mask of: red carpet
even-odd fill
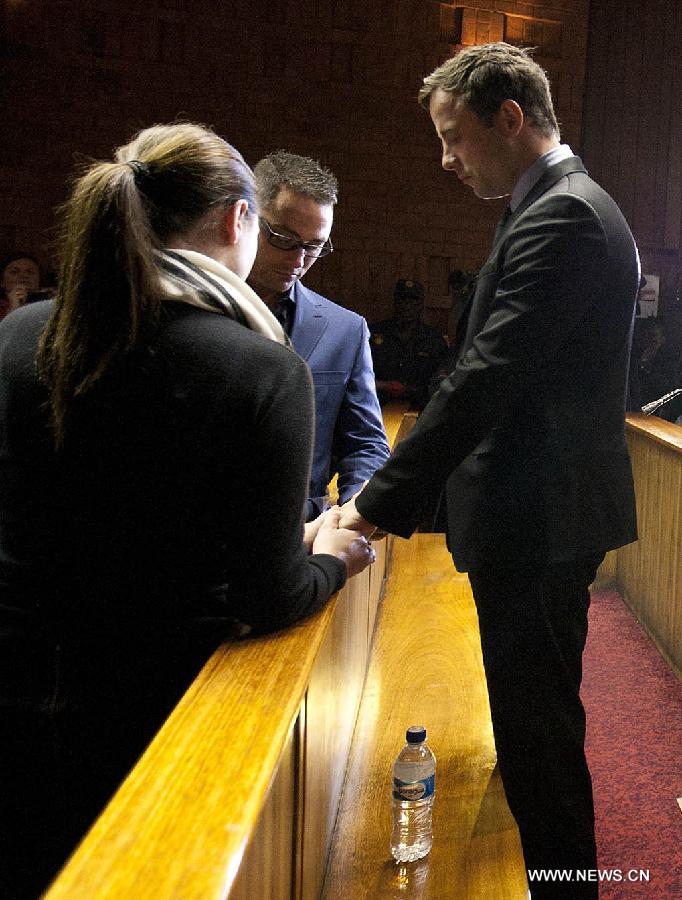
[[[682,812],[675,799],[682,796],[682,685],[663,661],[648,636],[615,592],[594,592],[590,614],[590,631],[584,658],[583,700],[587,711],[587,754],[593,778],[602,898],[662,900],[682,900]],[[650,881],[629,881],[629,870],[649,870]],[[622,881],[607,881],[607,870],[622,870]]]

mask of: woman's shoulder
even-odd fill
[[[161,344],[172,344],[175,350],[183,355],[187,353],[191,358],[202,357],[206,363],[223,368],[231,368],[235,365],[282,371],[306,370],[306,365],[294,351],[250,329],[228,317],[182,304],[178,309],[174,307],[164,312],[164,324],[159,337]]]
[[[0,347],[6,347],[11,346],[18,350],[22,347],[33,346],[37,343],[39,337],[53,309],[54,301],[48,300],[29,304],[19,308],[6,315],[0,322]]]
[[[35,323],[42,324],[47,320],[54,306],[54,300],[50,299],[29,303],[14,310],[3,319],[3,325],[14,324],[15,326],[28,327]]]

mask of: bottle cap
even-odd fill
[[[406,741],[409,743],[418,743],[423,742],[426,738],[426,730],[424,726],[420,725],[415,725],[408,728],[406,732]]]

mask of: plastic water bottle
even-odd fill
[[[393,831],[391,841],[391,853],[398,862],[410,862],[426,856],[432,847],[432,808],[434,799],[436,759],[430,748],[425,745],[426,733],[424,726],[410,726],[406,733],[406,743],[396,758],[393,769]]]

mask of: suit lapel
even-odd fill
[[[296,283],[294,287],[295,312],[293,326],[291,332],[291,339],[296,351],[304,360],[308,361],[328,325],[327,314],[321,301],[300,283]]]
[[[504,235],[509,231],[517,217],[565,175],[573,173],[582,173],[586,174],[586,170],[581,160],[573,155],[548,168],[513,212],[508,207],[499,223],[494,237],[492,246],[493,250],[497,246]]]
[[[562,178],[571,173],[586,173],[586,169],[579,157],[571,156],[548,168],[514,211],[509,214],[505,211],[496,231],[491,251],[487,261],[483,267],[484,271],[491,264],[498,265],[500,251],[498,248],[503,238],[513,226],[517,218],[533,203]],[[471,311],[465,339],[463,345],[465,350],[470,346],[473,339],[480,329],[490,312],[490,306],[494,297],[494,293],[481,296],[477,289],[471,301]]]
[[[507,206],[499,222],[493,239],[492,245],[493,249],[498,243],[501,238],[506,232],[508,226],[513,214],[510,207]]]

